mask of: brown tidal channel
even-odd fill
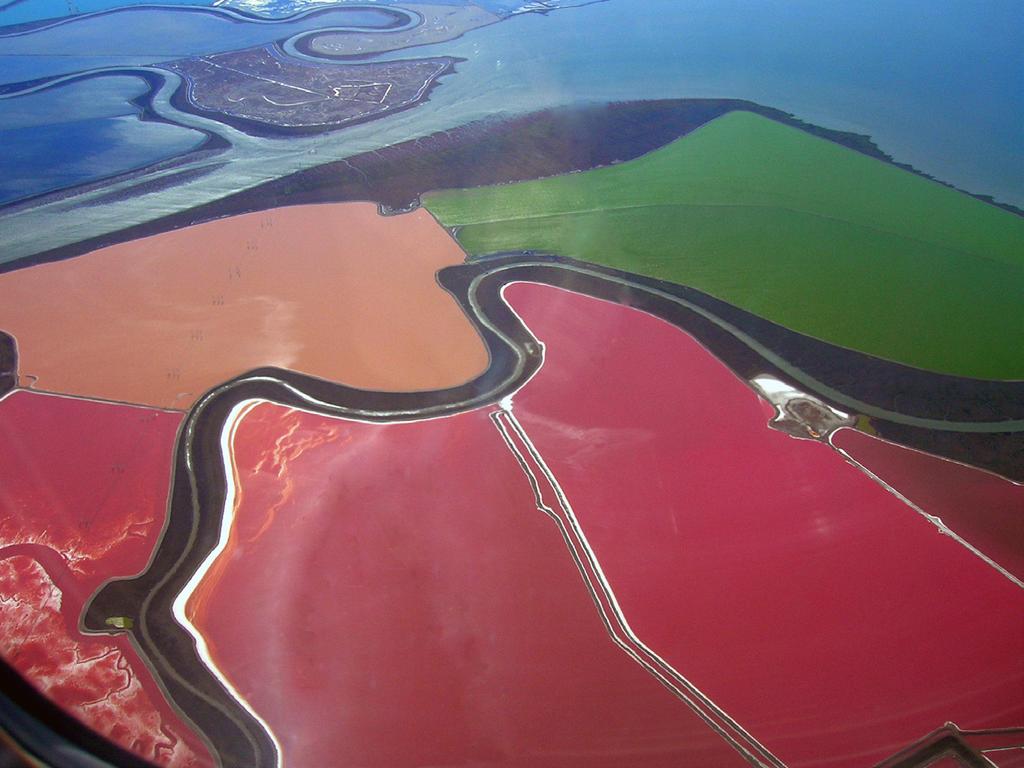
[[[425,210],[383,218],[369,202],[288,207],[231,217],[100,249],[73,259],[0,274],[0,328],[16,337],[21,387],[170,408],[187,408],[210,387],[258,367],[275,366],[359,388],[400,391],[442,388],[463,383],[487,368],[485,345],[454,300],[436,283],[439,268],[464,261],[464,253]]]

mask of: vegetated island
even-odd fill
[[[455,57],[438,57],[365,63],[313,62],[289,56],[273,45],[169,62],[159,65],[180,75],[184,83],[172,95],[171,104],[179,110],[212,118],[253,135],[268,137],[321,133],[364,122],[415,106],[427,100],[440,77],[454,71]]]

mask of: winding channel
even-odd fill
[[[108,582],[88,601],[80,623],[84,632],[106,634],[127,630],[174,703],[204,735],[219,763],[227,768],[278,766],[280,749],[264,724],[205,663],[194,637],[175,616],[187,598],[189,588],[220,543],[231,491],[224,433],[245,401],[264,400],[325,415],[376,423],[412,421],[452,415],[499,402],[515,393],[541,368],[544,348],[502,298],[502,289],[512,282],[532,282],[562,288],[632,307],[663,319],[695,337],[747,384],[757,374],[774,375],[837,406],[872,417],[877,427],[893,423],[924,432],[987,437],[1024,429],[1024,419],[947,421],[930,414],[904,415],[844,393],[792,365],[741,322],[745,314],[711,298],[690,289],[552,257],[512,253],[483,261],[446,268],[437,275],[441,284],[456,299],[481,336],[490,354],[489,368],[477,378],[457,387],[433,391],[401,393],[360,390],[272,367],[254,370],[212,389],[192,407],[177,437],[167,520],[158,545],[145,571],[136,577]],[[1007,402],[1024,403],[1024,382],[1007,382],[999,390]],[[108,618],[131,617],[130,629],[113,631]],[[970,380],[962,380],[960,386],[970,389]]]

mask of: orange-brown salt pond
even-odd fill
[[[79,257],[0,275],[0,328],[17,338],[21,387],[169,408],[188,408],[205,390],[256,367],[277,366],[359,388],[404,391],[440,388],[461,384],[487,368],[486,347],[458,305],[436,282],[436,271],[465,259],[457,245],[425,210],[383,218],[369,202],[288,207],[231,217],[97,250]]]

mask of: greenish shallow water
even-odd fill
[[[689,285],[798,331],[871,354],[931,370],[981,378],[1024,379],[1024,219],[923,178],[751,113],[736,111],[665,147],[633,162],[588,172],[504,186],[430,193],[423,202],[446,226],[459,226],[458,239],[472,256],[521,249],[542,250]]]

